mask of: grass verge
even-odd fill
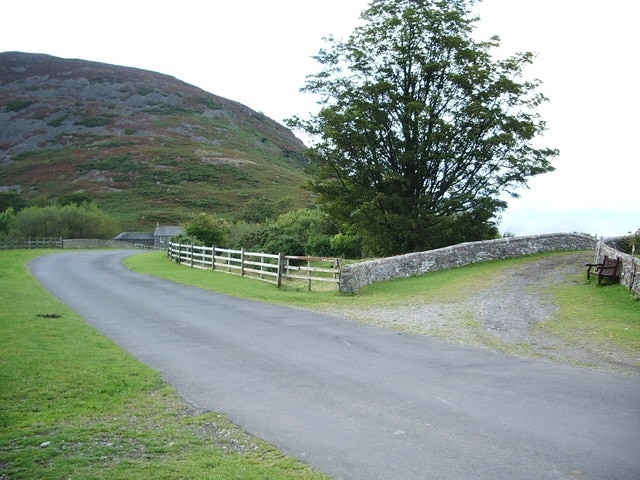
[[[632,296],[627,288],[620,284],[600,286],[594,281],[588,283],[583,276],[576,276],[572,284],[556,285],[552,290],[555,300],[560,306],[559,312],[552,318],[535,326],[546,332],[557,336],[576,345],[595,345],[601,350],[621,349],[630,354],[636,356],[636,360],[640,363],[640,298]]]
[[[32,258],[47,252],[15,250],[0,252],[0,449],[0,479],[180,479],[296,479],[315,480],[327,477],[284,455],[271,446],[245,433],[219,413],[198,412],[183,402],[175,390],[163,382],[158,372],[140,363],[86,323],[70,309],[56,299],[31,276],[25,265]]]

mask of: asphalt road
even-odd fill
[[[557,479],[638,480],[640,476],[640,378],[632,377],[520,359],[357,324],[316,313],[247,301],[136,274],[121,266],[127,251],[66,252],[36,259],[29,268],[46,287],[88,321],[142,361],[155,368],[191,402],[203,408],[224,413],[241,427],[340,480],[476,479]]]

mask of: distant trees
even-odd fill
[[[42,207],[33,206],[25,208],[16,213],[10,208],[0,215],[0,233],[17,237],[52,237],[75,238],[97,238],[104,239],[113,238],[119,231],[119,223],[116,219],[101,211],[94,203],[85,203],[78,205],[73,203],[66,205],[50,205]]]
[[[290,125],[301,128],[319,141],[310,152],[316,164],[308,189],[317,194],[320,208],[336,221],[341,231],[361,239],[366,254],[378,256],[430,249],[465,241],[481,240],[498,236],[496,217],[507,205],[500,196],[526,184],[529,177],[553,170],[549,159],[558,154],[556,150],[533,147],[531,141],[546,128],[536,111],[545,98],[537,90],[541,82],[523,80],[523,70],[533,59],[532,53],[521,53],[502,60],[495,60],[490,52],[500,44],[497,36],[486,42],[478,42],[471,37],[474,20],[469,13],[472,0],[373,0],[362,14],[362,23],[345,42],[331,40],[316,58],[324,70],[308,77],[304,90],[319,96],[321,111],[309,120],[291,119]]]

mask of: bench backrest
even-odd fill
[[[615,274],[617,270],[620,260],[620,258],[612,259],[607,256],[605,256],[603,260],[602,266],[598,270],[602,273],[611,273]]]

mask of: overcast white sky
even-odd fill
[[[557,171],[533,178],[519,199],[510,199],[499,230],[519,235],[574,231],[607,236],[622,235],[640,228],[640,163],[636,143],[640,102],[638,66],[640,2],[631,0],[484,0],[479,6],[478,38],[487,39],[496,33],[502,40],[502,55],[515,51],[537,51],[538,57],[526,75],[543,80],[542,92],[551,99],[541,111],[549,129],[540,144],[560,149],[560,156],[553,161]],[[312,57],[322,45],[322,37],[330,34],[342,39],[350,33],[368,0],[238,0],[226,2],[215,0],[111,0],[105,3],[82,0],[8,0],[3,2],[0,51],[21,51],[125,65],[169,74],[207,91],[240,102],[280,122],[289,117],[316,111],[315,99],[299,92],[307,75],[319,68]],[[614,187],[598,193],[596,180],[604,179]]]

